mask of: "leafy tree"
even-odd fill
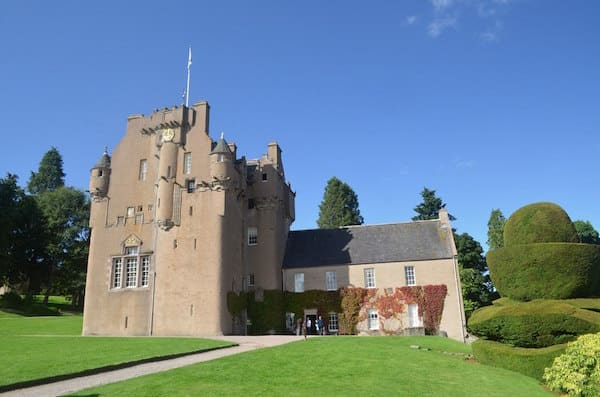
[[[491,212],[490,217],[488,221],[488,238],[487,243],[490,251],[504,246],[504,237],[503,239],[504,224],[506,223],[506,219],[502,213],[500,209],[493,209]]]
[[[320,210],[317,222],[319,228],[337,228],[342,226],[362,224],[364,222],[363,218],[360,214],[357,195],[349,185],[343,182],[336,177],[332,177],[328,182],[325,190],[323,199],[319,207]]]
[[[497,298],[497,294],[494,290],[491,281],[487,264],[480,243],[467,233],[457,234],[455,232],[454,237],[457,250],[463,298],[463,302],[465,307],[465,314],[468,319],[473,311],[483,306],[491,304],[492,300]]]
[[[28,191],[32,194],[36,195],[48,191],[53,191],[60,187],[64,186],[64,179],[65,175],[63,171],[63,162],[62,157],[56,148],[53,147],[45,153],[39,165],[38,172],[32,172],[28,185]]]
[[[581,243],[596,244],[600,244],[600,237],[598,231],[596,231],[592,224],[589,221],[577,220],[573,222]]]
[[[441,201],[443,200],[435,195],[436,190],[431,190],[425,187],[421,193],[422,198],[423,202],[413,209],[418,214],[411,219],[414,221],[421,220],[425,220],[438,219],[440,209],[444,208],[446,204]],[[449,219],[452,221],[456,220],[456,218],[449,214]]]
[[[7,174],[6,178],[0,179],[0,212],[2,216],[0,223],[0,285],[4,284],[14,287],[27,286],[30,290],[40,278],[43,273],[42,264],[46,239],[43,219],[34,199],[26,194],[17,184],[18,179],[16,175]]]
[[[467,233],[458,234],[455,232],[454,237],[458,255],[458,261],[461,266],[466,269],[468,268],[477,270],[479,272],[483,273],[488,271],[487,263],[483,255],[483,249],[479,242],[476,241],[472,236]]]
[[[53,191],[47,191],[37,196],[37,201],[46,221],[48,233],[50,237],[46,248],[48,265],[50,273],[46,290],[46,300],[55,283],[63,292],[70,291],[75,295],[82,295],[81,284],[81,273],[85,274],[87,259],[87,241],[89,234],[88,226],[89,208],[89,201],[84,192],[70,187],[60,187]]]

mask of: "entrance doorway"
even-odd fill
[[[316,324],[317,314],[317,310],[316,308],[314,309],[305,309],[304,312],[304,320],[307,325],[308,318],[309,319],[311,323],[310,327],[311,328],[307,327],[307,335],[315,335],[316,333]]]

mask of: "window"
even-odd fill
[[[291,312],[286,312],[286,328],[290,331],[294,331],[296,326],[295,321],[295,313]]]
[[[263,182],[268,180],[268,176],[267,173],[262,173],[262,180]]]
[[[101,177],[103,176],[103,170],[99,170],[98,172],[98,176]]]
[[[184,155],[183,164],[184,174],[191,174],[192,160],[192,154],[189,152],[185,152]]]
[[[122,269],[122,265],[123,263],[122,258],[115,258],[113,261],[113,271],[112,284],[112,288],[121,288]]]
[[[124,223],[124,217],[122,216],[118,216],[117,219],[117,225],[123,225]]]
[[[220,152],[217,156],[217,162],[224,162],[225,160],[225,156],[221,153]]]
[[[248,279],[248,285],[250,286],[254,286],[255,284],[255,277],[254,273],[250,273]]]
[[[186,188],[188,193],[192,193],[195,192],[196,185],[195,180],[196,179],[189,179],[191,180],[186,180]]]
[[[368,268],[364,270],[365,283],[365,287],[368,288],[375,288],[376,284],[375,283],[375,275],[374,268]]]
[[[141,161],[140,159],[139,169],[139,173],[138,178],[140,181],[144,181],[146,180],[147,170],[147,161],[146,159],[142,159]]]
[[[409,304],[408,307],[408,319],[409,327],[411,328],[418,327],[421,325],[420,323],[418,311],[418,305],[416,304]]]
[[[118,289],[124,287],[128,288],[145,287],[149,286],[150,262],[150,256],[146,255],[140,255],[138,246],[126,247],[123,256],[113,258],[112,263],[111,289]]]
[[[137,286],[137,272],[138,260],[137,256],[133,257],[126,257],[126,271],[125,275],[126,279],[126,288],[132,288]]]
[[[378,330],[379,328],[379,323],[377,310],[373,309],[369,309],[368,314],[368,324],[369,330]]]
[[[149,277],[150,259],[148,256],[145,256],[141,257],[141,287],[145,287],[149,285]]]
[[[406,286],[412,286],[416,285],[414,266],[406,266],[404,267],[405,273]]]
[[[294,283],[295,281],[294,288],[295,286],[294,291],[297,292],[304,292],[304,273],[295,273],[294,278]]]
[[[255,200],[251,198],[249,199],[248,200],[248,209],[252,209],[255,208]]]
[[[329,291],[333,291],[337,290],[336,272],[334,271],[330,271],[326,272],[326,289]]]
[[[248,245],[257,245],[258,237],[257,228],[255,227],[249,227],[248,230]]]
[[[328,331],[331,333],[332,332],[337,332],[338,330],[338,320],[337,313],[333,312],[330,312],[329,315]]]
[[[133,207],[127,207],[126,217],[130,218],[134,217],[135,213],[135,208]]]
[[[143,222],[143,214],[139,213],[135,215],[135,223],[138,224],[142,224]]]

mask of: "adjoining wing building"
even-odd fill
[[[246,316],[237,319],[227,310],[228,293],[276,290],[300,293],[308,289],[335,290],[347,286],[387,289],[410,285],[444,284],[447,289],[440,329],[456,340],[464,340],[464,317],[452,230],[444,209],[439,220],[384,225],[356,226],[330,230],[289,231],[295,216],[294,203],[295,195],[285,177],[280,146],[274,142],[268,143],[266,154],[254,161],[238,155],[236,145],[221,137],[214,141],[209,135],[209,105],[205,101],[189,106],[158,109],[148,116],[136,115],[128,117],[126,133],[111,155],[106,151],[92,169],[89,188],[92,199],[90,222],[91,232],[83,331],[83,335],[178,335],[205,336],[246,332]],[[422,328],[421,312],[412,304],[394,326],[398,331]],[[385,328],[385,320],[366,307],[367,319],[356,328],[367,333],[377,333],[379,322]],[[318,313],[317,307],[306,307],[303,313],[292,313],[297,318],[324,315],[332,332],[337,330],[338,313]]]

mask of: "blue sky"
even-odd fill
[[[111,151],[124,134],[127,116],[181,103],[185,83],[188,45],[194,49],[190,101],[208,100],[211,105],[211,136],[217,139],[221,131],[250,159],[265,153],[268,141],[277,140],[283,149],[286,174],[297,194],[295,229],[314,228],[327,179],[334,175],[351,185],[358,195],[361,212],[367,224],[410,221],[424,186],[435,190],[458,220],[453,225],[461,232],[468,232],[485,246],[489,211],[499,207],[507,217],[524,204],[549,200],[562,206],[573,219],[589,220],[599,229],[600,185],[598,175],[600,108],[600,3],[594,1],[522,0],[318,1],[105,1],[99,2],[6,0],[0,14],[0,114],[3,143],[0,147],[0,174],[16,173],[24,185],[44,154],[53,145],[62,153],[67,184],[86,190],[90,169],[107,145]]]

